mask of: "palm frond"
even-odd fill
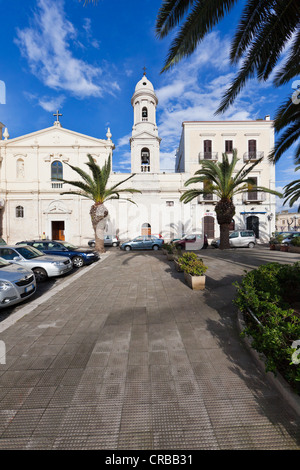
[[[163,72],[174,66],[179,61],[184,57],[187,57],[193,53],[199,43],[212,28],[216,24],[229,12],[237,1],[238,0],[195,0],[187,17],[179,32],[175,37],[170,46],[169,53],[162,71]]]
[[[196,0],[165,0],[159,9],[157,18],[156,23],[156,33],[158,37],[162,38],[166,36],[175,26],[177,26],[184,15],[189,8],[194,2]]]

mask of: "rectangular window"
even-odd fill
[[[174,206],[174,201],[166,201],[166,205],[169,206]]]
[[[254,184],[249,185],[248,194],[248,200],[251,201],[257,201],[258,199],[258,195],[257,190],[253,190],[253,186],[257,186],[257,178],[255,177],[251,177],[251,180],[252,178]]]
[[[226,140],[225,143],[225,152],[228,153],[232,153],[233,151],[233,141],[231,140]]]

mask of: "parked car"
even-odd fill
[[[33,271],[37,282],[43,282],[49,277],[60,276],[72,270],[73,265],[70,259],[62,256],[51,255],[47,255],[41,251],[38,250],[32,246],[22,245],[10,246],[0,246],[0,257],[12,263],[20,265]]]
[[[119,238],[116,236],[113,237],[112,235],[107,235],[105,236],[104,237],[104,246],[111,246],[115,247],[119,245],[120,243]],[[91,247],[95,247],[95,239],[88,241],[88,245]]]
[[[24,268],[23,267],[9,262],[0,258],[0,307],[1,309],[21,302],[33,295],[36,290],[36,280],[32,271]]]
[[[164,243],[164,239],[150,236],[139,236],[130,241],[125,242],[119,247],[123,250],[128,251],[136,249],[139,250],[144,250],[148,249],[157,250],[162,247]]]
[[[178,240],[174,239],[173,241],[176,246],[179,246],[184,249],[188,249],[189,247],[188,245],[190,244],[199,242],[199,245],[202,245],[201,248],[207,248],[208,243],[207,240],[207,236],[202,234],[189,234]],[[189,246],[192,247],[192,245]]]
[[[283,239],[282,244],[285,245],[291,245],[291,243],[293,239],[298,237],[300,236],[300,232],[294,232],[292,233]]]
[[[78,268],[91,263],[99,260],[100,257],[97,251],[86,249],[81,249],[69,243],[64,241],[46,240],[32,240],[30,241],[18,242],[17,245],[21,244],[25,244],[36,248],[46,254],[56,255],[63,256],[70,258],[74,266],[74,267]]]
[[[234,231],[229,234],[229,243],[231,247],[247,247],[252,248],[255,246],[256,242],[256,238],[253,230],[242,230],[240,231]],[[215,248],[219,248],[220,243],[220,239],[218,238],[213,240],[212,239],[211,245],[215,247]]]

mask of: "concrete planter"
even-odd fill
[[[188,286],[194,290],[204,290],[205,288],[205,283],[206,277],[205,275],[201,276],[193,276],[185,272],[184,273],[184,277],[186,282]]]
[[[183,272],[183,271],[180,266],[177,259],[175,258],[174,260],[175,268],[177,272]]]
[[[289,247],[284,245],[281,245],[280,247],[280,251],[284,252],[288,252],[289,251]]]
[[[300,247],[293,246],[289,246],[288,251],[292,253],[300,253]]]

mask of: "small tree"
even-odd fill
[[[220,249],[225,249],[230,248],[229,239],[229,226],[235,214],[235,207],[233,201],[235,195],[253,190],[273,194],[282,197],[280,193],[265,187],[256,186],[255,182],[249,175],[254,168],[261,162],[263,157],[259,159],[253,164],[244,164],[240,170],[236,171],[236,165],[238,161],[236,149],[234,150],[231,162],[230,162],[226,153],[222,153],[222,162],[217,162],[204,160],[202,164],[202,168],[195,172],[195,176],[189,179],[185,182],[185,186],[196,183],[202,183],[203,188],[197,188],[188,190],[181,196],[180,200],[187,203],[200,195],[212,194],[217,196],[218,200],[215,209],[217,216],[217,220],[220,227]]]
[[[120,198],[120,193],[136,193],[141,191],[131,188],[119,189],[119,186],[134,176],[134,174],[130,175],[129,177],[108,189],[107,186],[111,171],[111,155],[101,169],[96,163],[90,154],[87,155],[89,161],[85,163],[89,167],[91,174],[87,173],[80,168],[68,164],[68,166],[78,173],[81,177],[83,181],[71,181],[62,179],[60,180],[80,189],[76,190],[63,192],[60,194],[75,194],[85,198],[91,199],[94,203],[91,207],[90,212],[91,220],[95,235],[95,249],[103,254],[105,252],[104,243],[104,230],[106,225],[108,214],[108,210],[104,204],[104,202],[114,199],[124,199],[132,203],[135,203],[131,199],[125,198]]]

